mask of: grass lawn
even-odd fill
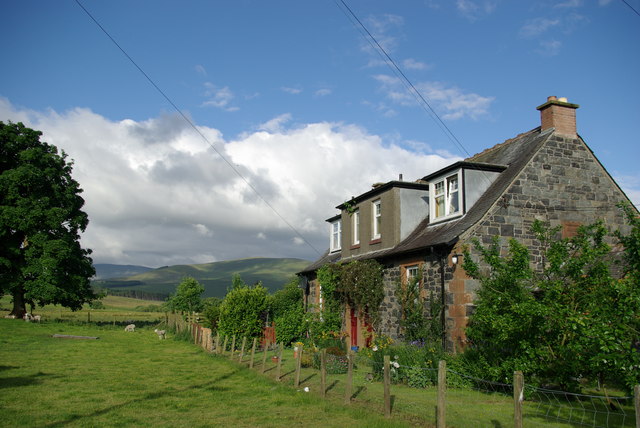
[[[250,349],[240,364],[235,357],[211,355],[188,342],[172,340],[159,341],[153,330],[153,324],[127,334],[121,326],[49,322],[27,323],[20,320],[0,319],[0,423],[3,427],[42,426],[190,426],[279,427],[294,426],[317,427],[374,427],[435,426],[436,388],[417,389],[399,385],[391,385],[393,407],[391,420],[383,417],[383,389],[381,383],[368,381],[368,367],[361,363],[354,372],[351,406],[343,406],[345,375],[328,375],[326,399],[320,397],[320,377],[317,370],[306,368],[302,370],[300,387],[294,388],[294,361],[291,349],[284,352],[280,383],[275,381],[275,366],[268,358],[262,375],[262,352],[256,353],[254,370],[247,369]],[[506,395],[481,393],[472,390],[448,389],[447,394],[447,427],[513,427],[513,400]],[[524,401],[524,427],[576,427],[581,425],[550,420],[544,417],[547,408],[538,409],[534,402]],[[53,334],[97,336],[97,340],[52,339]],[[630,408],[623,424],[618,420],[608,426],[634,427],[634,416]],[[586,426],[595,425],[587,417]]]
[[[318,395],[297,391],[223,358],[210,356],[190,343],[170,340],[159,341],[152,328],[138,329],[133,333],[126,333],[120,328],[70,325],[66,323],[28,323],[18,320],[0,319],[0,412],[2,427],[115,426],[152,426],[189,427],[222,426],[255,427],[305,426],[309,427],[350,426],[362,427],[411,426],[407,420],[386,420],[381,416],[364,408],[348,408],[318,399]],[[52,339],[51,334],[98,336],[99,340]]]

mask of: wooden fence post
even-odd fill
[[[244,355],[246,343],[246,336],[244,337],[243,338],[241,350],[239,357],[238,362],[242,362]]]
[[[321,380],[321,395],[324,399],[326,396],[326,349],[322,349],[321,351],[320,358],[320,366],[321,374],[320,372]]]
[[[262,362],[261,373],[264,373],[266,368],[266,365],[267,353],[269,345],[268,341],[266,341],[265,344],[263,351],[263,357]]]
[[[221,353],[220,352],[219,346],[220,344],[220,334],[221,333],[217,332],[215,342],[215,348],[214,352],[217,354]]]
[[[250,361],[249,368],[253,368],[254,364],[255,348],[256,350],[257,341],[257,337],[254,337],[252,349],[251,353],[251,357]]]
[[[640,385],[635,385],[634,390],[635,414],[636,420],[636,428],[640,428]]]
[[[225,334],[224,342],[223,346],[220,351],[220,355],[224,355],[225,351],[226,352],[228,340],[228,336],[226,335]]]
[[[234,334],[232,337],[232,343],[230,353],[229,359],[233,359],[233,356],[235,349],[236,336]]]
[[[445,428],[446,426],[446,361],[440,359],[438,367],[438,374],[437,397],[437,417],[436,415],[437,428]]]
[[[301,362],[303,353],[304,351],[303,345],[299,345],[298,348],[296,363],[296,371],[295,376],[294,387],[298,387],[300,383]]]
[[[514,402],[514,428],[522,428],[523,420],[522,407],[524,388],[523,375],[521,371],[515,371],[514,374],[513,386]]]
[[[355,354],[350,349],[347,354],[348,361],[347,372],[347,376],[346,380],[345,389],[344,404],[350,404],[351,400],[352,391],[353,371],[353,361]]]
[[[385,354],[384,359],[384,374],[383,378],[384,388],[384,398],[385,416],[390,418],[391,414],[391,407],[390,384],[390,356]]]
[[[276,370],[276,381],[280,381],[281,368],[282,360],[283,347],[283,343],[281,341],[278,353],[278,360]]]
[[[86,322],[90,323],[91,321],[91,313],[89,310],[87,313],[88,317],[88,321]]]

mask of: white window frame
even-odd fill
[[[381,238],[381,233],[380,228],[382,223],[381,218],[381,201],[382,200],[378,199],[372,202],[372,238],[373,240]]]
[[[352,217],[352,227],[353,231],[352,235],[353,241],[353,245],[357,245],[360,244],[360,230],[359,232],[360,224],[360,213],[359,209],[357,209],[353,212]]]
[[[341,240],[342,234],[341,221],[340,219],[330,223],[330,246],[331,252],[337,251],[341,249]]]
[[[410,265],[405,267],[407,284],[408,282],[409,284],[411,280],[416,277],[420,274],[420,267],[419,263],[414,265]],[[412,275],[412,272],[416,273]]]
[[[432,180],[429,184],[430,188],[430,212],[431,222],[436,222],[459,216],[463,214],[462,209],[462,197],[463,193],[462,184],[462,170],[459,170],[453,173],[438,177],[436,180]],[[443,197],[444,212],[441,216],[436,216],[437,210],[436,198]],[[453,190],[450,186],[451,180],[451,179],[455,177],[457,182],[457,188]],[[455,202],[458,209],[452,212],[451,207],[454,201],[452,197],[456,198]],[[443,190],[437,193],[435,192],[439,186]]]

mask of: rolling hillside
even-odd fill
[[[136,290],[151,293],[161,293],[167,295],[174,292],[177,286],[185,276],[189,276],[198,280],[206,288],[203,297],[224,297],[234,274],[238,273],[246,284],[253,284],[259,281],[271,292],[278,290],[295,275],[295,273],[308,265],[310,261],[299,259],[269,258],[251,258],[238,260],[217,262],[194,265],[183,265],[167,266],[128,276],[116,278],[97,279],[92,282],[96,286],[112,289],[127,290]]]

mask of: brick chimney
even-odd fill
[[[555,96],[549,96],[546,103],[537,107],[541,114],[541,130],[544,131],[550,128],[555,128],[555,133],[571,138],[577,138],[576,117],[576,110],[580,106],[568,102],[566,98],[558,98]]]

